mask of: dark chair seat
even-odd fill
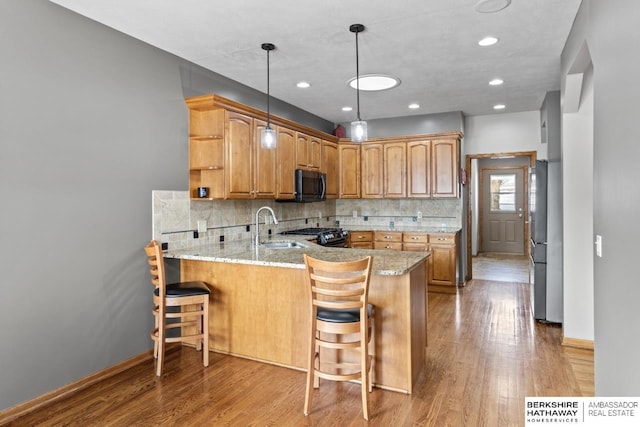
[[[345,323],[360,322],[360,313],[359,309],[330,309],[322,308],[318,307],[317,312],[317,319],[323,321],[327,322],[340,323]],[[367,313],[370,318],[373,313],[373,304],[367,304]]]
[[[178,297],[211,294],[209,289],[204,282],[198,281],[192,281],[194,282],[189,282],[170,284],[166,285],[166,297]],[[155,295],[159,296],[159,291],[157,287],[154,291]]]

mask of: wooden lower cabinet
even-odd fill
[[[436,234],[429,234],[429,239],[428,250],[432,252],[429,261],[429,290],[435,291],[456,292],[457,284],[456,272],[457,264],[458,233],[438,233]]]
[[[398,250],[399,251],[403,250],[402,238],[403,232],[398,232],[374,231],[374,249]]]
[[[420,252],[431,251],[431,255],[428,259],[428,279],[429,291],[452,293],[457,292],[457,249],[459,245],[459,233],[432,233],[389,231],[355,231],[350,233],[350,248],[368,249],[400,250]]]
[[[373,249],[373,231],[351,231],[349,236],[349,240],[348,247],[358,249]]]

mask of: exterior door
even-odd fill
[[[490,168],[482,169],[482,206],[481,213],[482,221],[481,248],[482,252],[496,252],[520,254],[525,254],[524,239],[525,231],[524,181],[525,171],[522,167],[494,169]]]

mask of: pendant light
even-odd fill
[[[275,130],[271,128],[270,123],[270,77],[269,68],[270,70],[269,57],[270,51],[275,50],[275,45],[271,43],[264,43],[260,46],[267,52],[267,124],[265,128],[261,131],[261,148],[272,149],[276,148],[276,134]]]
[[[357,120],[352,122],[351,123],[351,141],[356,142],[362,142],[367,140],[367,122],[362,120],[360,116],[360,103],[359,94],[360,90],[359,79],[359,60],[358,37],[358,33],[363,32],[365,29],[364,25],[360,24],[352,24],[348,29],[353,33],[355,33],[356,47],[356,82],[357,104]]]

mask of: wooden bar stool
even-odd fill
[[[305,254],[304,258],[307,271],[306,279],[310,294],[311,327],[304,412],[307,416],[310,412],[313,388],[319,388],[319,378],[336,381],[361,380],[361,386],[363,413],[365,420],[369,420],[368,395],[372,388],[372,377],[374,357],[368,349],[373,333],[374,307],[368,303],[368,292],[372,263],[372,256],[357,261],[331,262],[315,259]],[[350,358],[346,352],[354,352],[358,354],[358,359]],[[333,353],[330,361],[326,353]]]
[[[153,296],[155,327],[150,336],[154,341],[154,356],[157,360],[156,375],[161,376],[164,363],[165,343],[182,342],[194,343],[197,350],[203,350],[203,363],[206,368],[209,364],[208,325],[208,312],[210,291],[206,284],[201,281],[166,284],[164,261],[160,245],[153,239],[145,248],[150,267],[151,281],[155,288]],[[178,329],[180,333],[176,336],[166,337],[167,329]],[[179,311],[167,311],[167,307],[179,307]],[[167,319],[179,319],[174,322],[167,322]]]

